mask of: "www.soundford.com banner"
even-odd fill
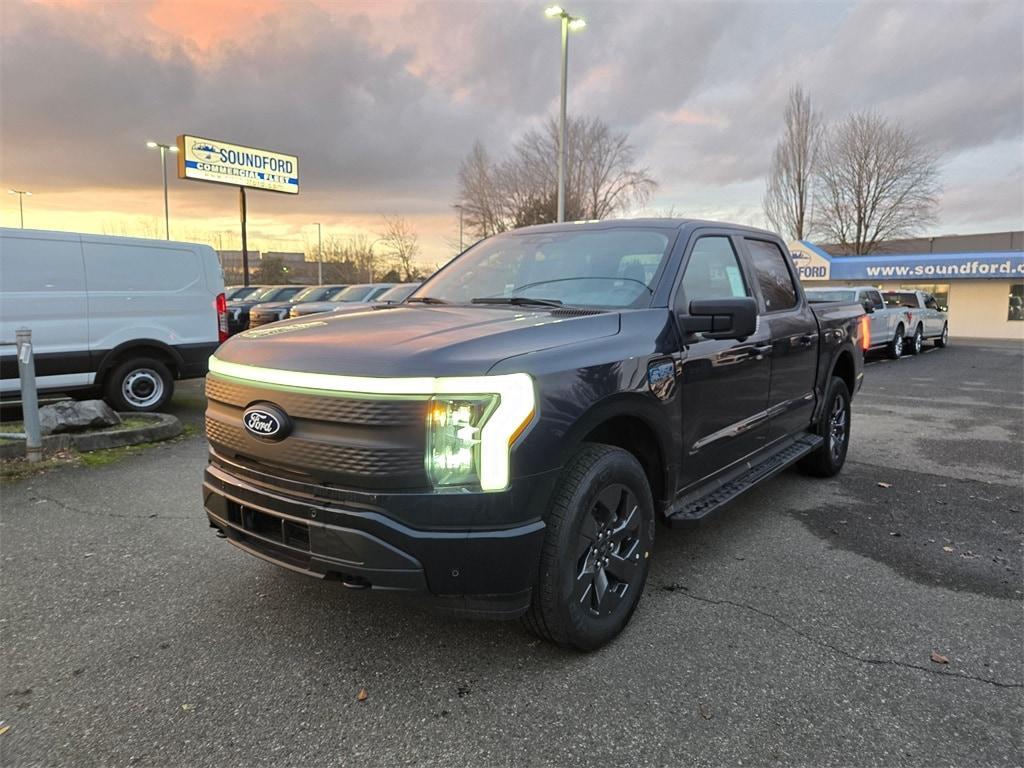
[[[296,156],[188,135],[182,135],[177,138],[178,150],[178,177],[297,195],[299,191],[298,161]]]
[[[900,254],[861,256],[832,256],[819,247],[805,240],[790,244],[791,255],[802,281],[866,280],[875,282],[894,281],[937,281],[968,279],[1011,279],[1024,280],[1024,253],[1018,251],[941,254]]]

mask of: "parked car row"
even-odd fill
[[[233,334],[289,318],[334,311],[355,311],[379,303],[396,303],[406,298],[420,284],[367,283],[363,284],[335,284],[314,286],[292,285],[248,286],[229,286],[226,290],[229,334]]]
[[[945,347],[948,342],[948,322],[946,308],[939,305],[934,296],[924,291],[908,289],[900,289],[883,292],[871,287],[821,287],[807,289],[806,293],[811,303],[841,302],[855,302],[863,306],[868,317],[870,336],[868,348],[874,350],[884,350],[889,357],[897,359],[907,352],[914,355],[921,353],[925,340],[931,340],[936,347]]]

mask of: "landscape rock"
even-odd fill
[[[41,431],[42,435],[82,431],[88,429],[117,426],[122,423],[122,419],[111,407],[101,400],[77,401],[62,401],[39,408]]]

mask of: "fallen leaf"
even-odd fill
[[[892,537],[901,537],[901,533],[897,531],[892,531],[888,534]]]
[[[360,689],[357,695],[357,700],[361,702],[368,700],[368,691],[364,688],[360,688]]]
[[[7,725],[0,722],[0,735],[1,735],[5,734],[9,729],[11,727]]]
[[[949,658],[941,654],[936,651],[931,651],[931,661],[938,664],[949,664]]]
[[[713,716],[710,712],[705,710],[704,704],[699,704],[699,712],[702,718],[706,720],[710,720]]]
[[[943,551],[947,552],[948,553],[952,553],[954,550],[954,548],[950,546],[943,546]]]
[[[181,704],[181,709],[184,711],[191,711],[195,708],[190,704]]]
[[[892,484],[891,483],[879,481],[877,484],[878,487],[887,488],[891,488]]]

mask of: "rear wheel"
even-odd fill
[[[923,348],[923,329],[919,324],[915,330],[914,334],[912,338],[909,350],[911,355],[917,355],[921,353]]]
[[[901,323],[897,328],[894,336],[887,348],[887,354],[892,359],[898,359],[902,356],[904,349],[904,343],[905,331],[904,327]]]
[[[817,450],[800,461],[799,467],[809,474],[820,477],[830,477],[835,475],[842,469],[848,451],[851,421],[851,404],[849,391],[845,383],[841,378],[832,376],[826,395],[826,408],[816,430],[817,434],[824,438],[824,442]]]
[[[172,397],[174,386],[174,379],[166,365],[158,360],[150,358],[138,358],[119,363],[108,377],[105,384],[106,399],[117,411],[134,411],[143,412],[154,411],[163,406]]]
[[[595,650],[613,639],[625,627],[638,603],[646,580],[655,527],[652,496],[643,468],[632,454],[614,446],[587,444],[566,464],[552,501],[532,604],[523,621],[529,630],[544,639],[581,650]]]
[[[941,348],[945,348],[948,344],[948,325],[944,325],[941,335],[935,339],[934,343],[936,347]]]

